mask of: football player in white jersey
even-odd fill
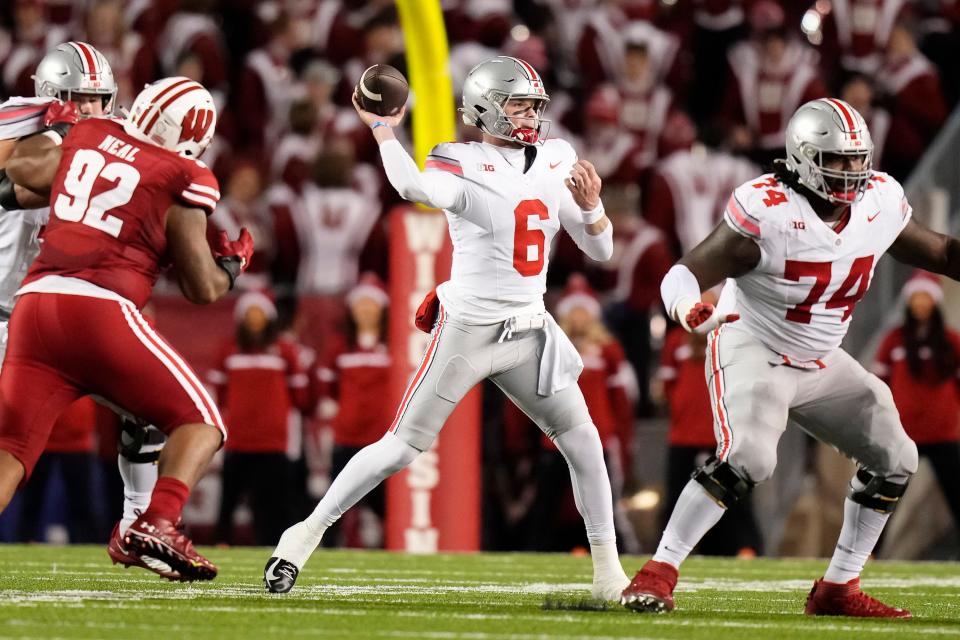
[[[0,167],[12,153],[19,139],[42,131],[59,144],[77,118],[111,116],[116,98],[117,87],[110,64],[100,51],[85,42],[73,41],[56,46],[42,58],[33,77],[36,97],[12,97],[0,105]],[[49,218],[48,195],[34,193],[12,182],[0,168],[0,363],[6,350],[8,321],[14,305],[14,295],[39,251],[39,233]],[[124,416],[117,463],[124,483],[123,517],[113,530],[107,550],[114,563],[145,568],[171,579],[180,578],[177,573],[159,565],[150,567],[126,551],[122,541],[124,531],[148,505],[157,477],[157,460],[164,441],[163,433],[128,416]]]
[[[543,138],[547,122],[541,118],[549,98],[538,73],[524,60],[498,56],[473,67],[464,82],[462,114],[465,123],[480,128],[484,137],[481,143],[444,143],[431,150],[423,173],[393,135],[404,114],[382,117],[356,108],[378,142],[388,180],[405,199],[445,210],[453,245],[452,275],[426,302],[417,326],[432,331],[432,340],[384,438],[360,451],[337,477],[313,513],[285,531],[265,569],[265,583],[272,592],[288,592],[326,529],[365,494],[428,449],[454,407],[475,384],[490,377],[555,443],[569,464],[577,506],[585,522],[594,564],[592,596],[615,601],[629,581],[620,565],[616,547],[610,481],[605,467],[600,440],[576,381],[583,364],[575,349],[545,309],[543,300],[551,241],[562,226],[590,258],[607,261],[612,255],[612,229],[600,199],[600,180],[591,164],[578,158],[567,141]]]
[[[860,573],[918,464],[917,446],[905,433],[888,387],[839,347],[855,306],[867,291],[878,259],[887,251],[901,262],[960,279],[960,241],[929,230],[915,221],[901,185],[889,175],[871,170],[872,141],[863,117],[846,102],[822,98],[799,107],[786,128],[786,159],[777,162],[776,171],[736,188],[715,231],[671,268],[661,285],[663,301],[672,318],[690,332],[709,333],[705,373],[712,400],[717,454],[696,472],[678,500],[653,559],[647,562],[622,595],[622,604],[636,611],[671,611],[679,565],[730,505],[773,474],[778,442],[790,417],[816,438],[831,445],[857,462],[859,469],[850,482],[839,541],[823,578],[815,582],[804,607],[808,615],[908,618],[910,612],[884,604],[860,591]],[[738,314],[719,314],[713,306],[701,302],[700,293],[726,278],[735,278]]]

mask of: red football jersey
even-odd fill
[[[147,302],[160,271],[170,262],[165,231],[166,212],[173,205],[200,208],[210,215],[219,199],[218,182],[206,165],[127,135],[120,121],[111,119],[89,119],[76,124],[62,144],[63,155],[52,186],[49,222],[44,232],[40,254],[29,270],[25,284],[53,275],[81,279],[118,294],[141,307]]]

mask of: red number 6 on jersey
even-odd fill
[[[544,263],[545,235],[541,229],[529,229],[529,216],[537,216],[541,220],[549,219],[549,212],[545,204],[539,199],[521,201],[514,210],[515,222],[513,264],[515,268],[522,276],[527,277],[539,275],[543,269]]]

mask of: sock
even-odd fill
[[[145,463],[135,463],[118,454],[118,465],[124,488],[123,516],[120,521],[119,532],[122,536],[139,515],[147,510],[150,503],[151,494],[157,481],[158,475],[158,467],[155,462]]]
[[[676,503],[653,560],[668,563],[677,569],[700,540],[721,518],[726,511],[710,497],[698,482],[691,479],[684,488]]]
[[[598,582],[610,579],[620,579],[628,581],[626,575],[620,562],[617,548],[615,540],[607,543],[590,544],[594,575],[593,576],[594,582]]]
[[[872,552],[889,517],[890,513],[881,513],[846,498],[844,504],[844,520],[836,548],[824,577],[827,582],[846,583],[860,575],[869,556]]]
[[[325,530],[339,519],[346,511],[388,477],[408,466],[421,452],[402,440],[389,431],[381,439],[362,449],[350,460],[333,482],[317,506],[304,522],[311,535],[315,536],[317,545]]]
[[[169,476],[161,476],[157,480],[147,512],[152,515],[157,516],[176,523],[179,519],[190,492],[189,487],[179,480]]]

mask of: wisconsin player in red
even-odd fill
[[[193,549],[192,543],[177,527],[190,491],[227,435],[216,406],[191,368],[141,314],[161,270],[173,265],[181,291],[192,303],[212,303],[230,290],[253,256],[253,240],[244,229],[235,242],[222,235],[212,254],[205,237],[206,219],[219,200],[218,184],[208,168],[196,160],[212,139],[217,116],[211,95],[199,84],[186,78],[166,78],[146,87],[135,99],[129,120],[91,119],[77,123],[57,147],[50,131],[20,143],[5,168],[13,181],[37,193],[50,192],[51,214],[40,254],[28,272],[10,323],[10,335],[0,383],[0,510],[5,508],[17,487],[28,479],[56,419],[68,405],[81,396],[94,394],[158,427],[170,437],[159,458],[159,477],[147,509],[129,528],[123,540],[131,552],[158,573],[178,572],[180,580],[208,580],[216,576],[217,568]],[[62,153],[59,164],[49,162]]]

